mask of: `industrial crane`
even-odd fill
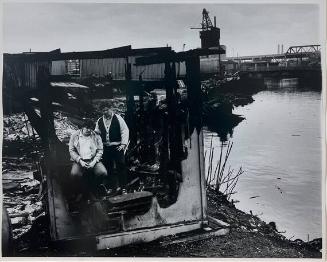
[[[216,27],[216,17],[214,17],[214,25],[213,25],[209,16],[209,12],[204,8],[202,12],[202,19],[201,28],[192,27],[191,29],[196,29],[209,30],[214,27]]]
[[[214,15],[214,23],[213,25],[209,16],[209,12],[204,8],[202,12],[202,19],[201,28],[190,27],[192,28],[190,29],[200,29],[201,48],[206,49],[216,49],[220,50],[221,49],[220,44],[220,30],[216,25],[216,18]],[[222,74],[221,61],[220,52],[218,55],[218,71],[221,76]]]
[[[193,27],[190,29],[201,29],[200,34],[201,44],[201,48],[220,48],[220,30],[216,25],[216,17],[214,17],[214,25],[213,25],[209,16],[209,12],[205,9],[203,9],[202,14],[202,19],[201,28],[197,28]]]

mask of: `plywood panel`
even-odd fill
[[[66,62],[63,60],[59,60],[61,61],[52,61],[51,70],[51,75],[65,75],[66,73]]]
[[[81,68],[81,75],[84,77],[90,76],[90,75],[94,74],[100,77],[103,77],[107,75],[111,72],[114,80],[123,79],[124,79],[125,75],[125,65],[126,63],[124,58],[106,58],[104,59],[85,59],[81,60],[82,67]]]

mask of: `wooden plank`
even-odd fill
[[[2,187],[4,191],[8,191],[19,188],[20,186],[20,184],[15,182],[8,182],[4,183],[3,181]]]
[[[129,244],[136,243],[149,242],[159,238],[167,236],[181,233],[198,229],[202,226],[202,222],[197,221],[195,222],[186,224],[186,223],[157,227],[137,230],[120,233],[104,235],[96,237],[97,245],[97,249],[100,250],[110,248],[114,248]]]
[[[89,89],[89,87],[73,82],[52,82],[50,83],[51,87],[55,87],[68,88],[74,88]]]
[[[203,132],[201,129],[199,136],[198,135],[199,141],[198,140],[199,156],[199,165],[200,185],[201,199],[202,215],[202,219],[205,220],[207,219],[207,202],[206,189],[205,170],[204,148],[204,139]]]
[[[168,241],[161,244],[161,246],[167,246],[169,245],[183,243],[188,242],[192,242],[199,241],[207,239],[214,237],[221,236],[225,235],[229,233],[229,229],[221,229],[213,231],[199,234],[196,234],[192,236],[185,237],[172,241]]]
[[[230,224],[227,223],[223,221],[218,219],[211,216],[208,216],[209,227],[210,225],[211,227],[211,225],[216,228],[217,227],[223,228],[227,228],[230,227]]]
[[[152,198],[153,194],[151,192],[143,191],[142,192],[138,192],[125,194],[113,197],[108,198],[109,203],[113,205],[124,204],[127,202],[131,201],[135,202],[134,201],[142,200],[140,199]]]
[[[110,213],[112,212],[125,211],[130,213],[132,211],[136,213],[138,211],[142,212],[145,211],[149,210],[151,206],[151,202],[149,201],[147,202],[143,202],[128,204],[120,206],[114,206],[114,207],[110,209]]]
[[[52,240],[56,240],[57,239],[56,224],[56,220],[54,204],[54,197],[53,190],[52,181],[51,177],[48,177],[47,181],[47,185],[48,207],[48,212],[50,223],[50,236]]]
[[[48,185],[48,198],[50,221],[50,228],[51,236],[52,240],[62,240],[80,236],[81,233],[66,208],[64,196],[60,186],[56,180],[52,177],[48,177],[47,181]]]

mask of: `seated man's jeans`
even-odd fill
[[[96,163],[94,167],[89,169],[83,167],[78,163],[74,162],[72,166],[70,179],[71,177],[71,190],[73,194],[80,194],[78,193],[86,194],[89,192],[95,192],[98,185],[102,183],[103,181],[107,176],[107,171],[104,165],[100,162]]]

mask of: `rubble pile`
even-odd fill
[[[211,90],[215,88],[219,88],[222,84],[226,82],[227,81],[221,80],[217,80],[213,78],[210,78],[210,79],[202,81],[201,84],[201,88],[204,93],[208,93],[210,89]]]
[[[10,171],[4,170],[6,171],[2,174],[3,194],[3,206],[7,209],[11,222],[13,230],[13,236],[15,240],[30,230],[34,221],[39,217],[45,214],[43,205],[41,199],[41,195],[39,194],[40,188],[40,182],[34,178],[33,171],[23,170]]]
[[[69,119],[68,117],[59,112],[55,112],[54,115],[54,124],[56,132],[56,134],[60,141],[68,141],[72,133],[73,133],[78,129],[77,125],[73,124]]]
[[[93,103],[94,110],[96,113],[101,114],[101,107],[104,105],[110,105],[114,111],[114,112],[119,114],[123,117],[125,115],[126,109],[126,97],[117,97],[113,99],[94,99],[92,105]]]
[[[17,239],[30,230],[32,226],[33,221],[44,214],[44,208],[41,200],[40,189],[40,182],[34,178],[34,174],[36,170],[36,162],[40,157],[41,152],[39,146],[39,138],[36,132],[29,123],[27,116],[22,112],[3,116],[3,145],[2,170],[3,205],[7,209],[12,226],[14,239]]]
[[[33,136],[38,137],[37,133],[36,132],[32,127],[29,122],[27,116],[23,113],[15,113],[17,114],[5,115],[3,118],[3,139],[7,141],[27,140],[28,139]]]
[[[19,141],[26,142],[29,140],[34,139],[38,140],[39,137],[34,129],[28,120],[28,117],[23,113],[16,113],[18,114],[13,114],[5,116],[3,120],[4,125],[3,134],[3,139],[7,142]],[[68,117],[64,115],[60,112],[54,112],[54,123],[56,131],[58,138],[62,141],[69,138],[74,131],[79,128],[71,122]]]

